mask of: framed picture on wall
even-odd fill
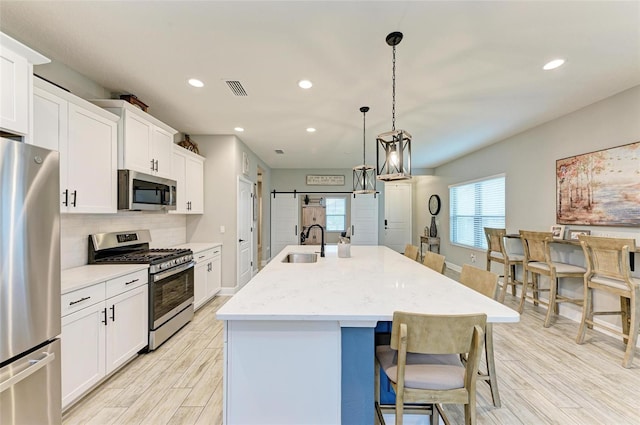
[[[629,144],[556,160],[556,222],[560,224],[573,225],[628,226],[640,227],[640,141]]]
[[[553,225],[550,230],[553,234],[553,239],[564,239],[565,226],[563,225]]]
[[[589,230],[581,230],[575,229],[577,230],[569,230],[569,240],[576,240],[580,239],[577,237],[580,235],[590,235],[591,231]]]

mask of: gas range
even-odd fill
[[[188,249],[149,249],[150,235],[148,230],[118,232],[89,235],[89,264],[149,264],[151,274],[167,270],[182,264],[192,261],[193,257],[192,251]]]
[[[149,303],[148,307],[149,319],[149,350],[155,349],[189,322],[194,316],[193,300],[194,296],[194,264],[192,251],[188,249],[149,249],[151,238],[149,230],[137,230],[89,235],[88,258],[88,264],[149,264]]]

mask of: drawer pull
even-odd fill
[[[136,282],[139,281],[139,278],[135,278],[137,279],[134,279],[130,281],[125,283],[125,285],[128,285]]]
[[[74,301],[69,302],[69,304],[70,306],[87,300],[91,298],[92,297],[88,296],[86,297],[82,297],[81,299]]]
[[[202,259],[206,257],[206,255],[201,255],[203,256],[199,256],[198,259]]]
[[[219,250],[215,251],[214,250],[214,254],[216,254],[220,252]]]

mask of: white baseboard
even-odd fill
[[[217,295],[224,296],[233,296],[238,290],[237,286],[235,287],[222,287],[220,291],[219,291]]]

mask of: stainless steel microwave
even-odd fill
[[[146,174],[130,170],[118,170],[118,210],[176,210],[176,181]]]

